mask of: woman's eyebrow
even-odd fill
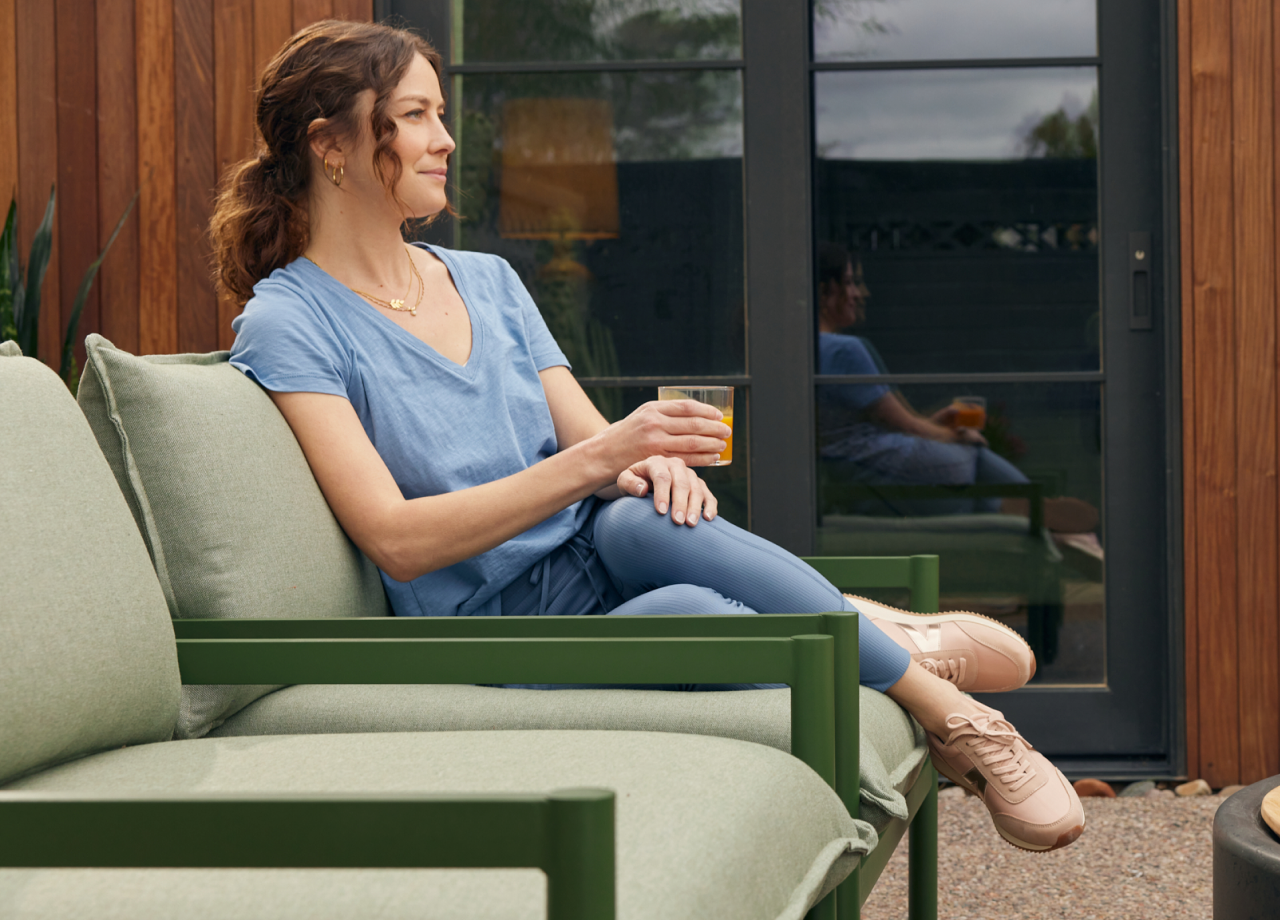
[[[412,101],[428,107],[434,102],[430,97],[415,95],[408,95],[397,98],[395,102],[403,102]],[[442,100],[435,104],[444,104]]]

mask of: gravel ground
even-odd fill
[[[1178,798],[1169,791],[1141,798],[1083,798],[1087,830],[1077,842],[1062,850],[1038,856],[1009,846],[995,831],[984,805],[952,786],[939,795],[939,920],[1165,920],[1210,920],[1212,913],[1212,864],[1211,831],[1213,815],[1223,800],[1220,796]],[[901,920],[907,913],[907,858],[904,838],[865,905],[862,920]]]

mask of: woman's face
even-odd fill
[[[824,318],[832,328],[842,328],[854,325],[865,317],[865,304],[869,296],[869,291],[864,283],[861,263],[846,262],[844,274],[839,282],[828,282],[824,284],[822,309]]]
[[[386,114],[395,121],[398,131],[390,149],[401,162],[401,178],[393,191],[405,218],[424,218],[440,212],[447,204],[446,186],[448,156],[456,147],[443,122],[445,104],[438,77],[427,59],[416,54],[403,78],[392,92]],[[386,196],[373,165],[374,144],[370,132],[366,131],[345,169],[359,192]],[[374,100],[374,90],[366,90],[362,102],[365,125]]]

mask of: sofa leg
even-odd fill
[[[909,920],[936,920],[938,899],[938,793],[936,772],[934,773],[932,787],[920,807],[910,826],[909,836]],[[934,770],[931,764],[928,768],[932,774]]]
[[[836,891],[837,920],[860,920],[861,889],[860,882],[860,870],[856,869],[838,887]]]
[[[832,891],[806,914],[806,920],[836,920],[836,891]]]

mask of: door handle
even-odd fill
[[[1151,275],[1150,267],[1152,260],[1151,233],[1145,232],[1129,232],[1129,329],[1134,330],[1152,330]]]

